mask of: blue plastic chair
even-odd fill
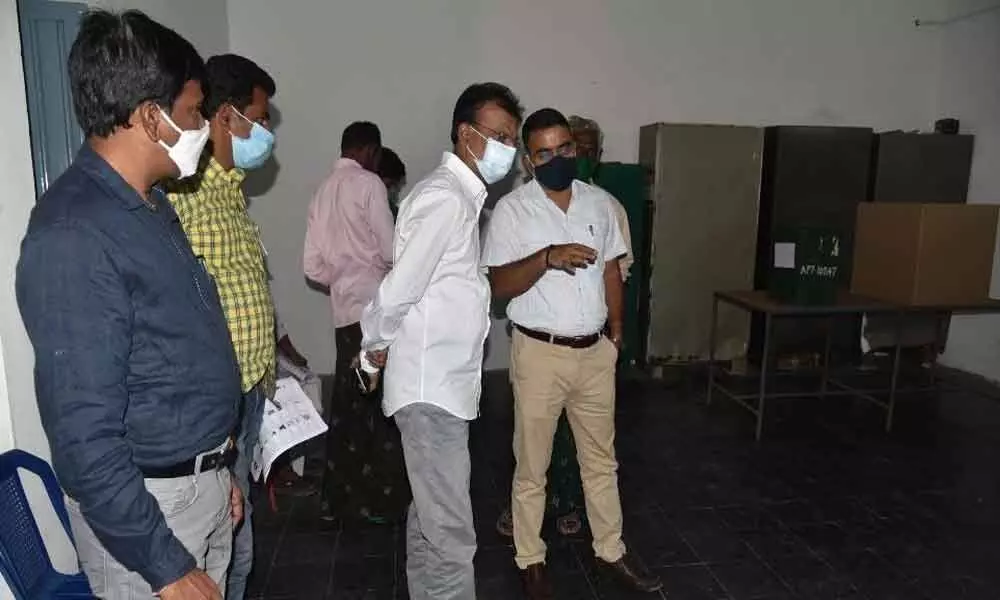
[[[41,478],[53,507],[71,541],[72,535],[61,489],[51,468],[46,462],[24,451],[14,450],[0,454],[0,572],[18,600],[72,599],[95,598],[85,576],[81,573],[70,575],[60,573],[54,569],[35,519],[31,512],[18,472],[21,468]]]

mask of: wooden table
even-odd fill
[[[756,416],[755,439],[761,440],[767,399],[796,397],[801,398],[825,397],[832,395],[847,395],[863,398],[886,411],[885,430],[891,431],[895,410],[900,366],[902,325],[906,315],[921,314],[936,314],[942,316],[952,313],[980,314],[1000,312],[1000,301],[988,299],[975,303],[952,305],[919,306],[895,304],[848,293],[841,293],[834,303],[823,305],[799,305],[782,303],[763,291],[718,291],[713,294],[712,318],[710,338],[708,387],[706,401],[711,404],[713,391],[722,393]],[[889,387],[885,389],[858,389],[843,382],[830,378],[831,321],[838,315],[882,314],[895,315],[897,327]],[[828,318],[822,362],[820,390],[810,392],[769,392],[768,384],[772,376],[772,342],[771,337],[774,319],[805,316],[824,317]],[[715,359],[718,312],[720,304],[727,304],[764,316],[764,337],[757,393],[740,395],[717,380]],[[879,398],[880,394],[887,394],[887,401]]]

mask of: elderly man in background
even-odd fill
[[[603,153],[603,134],[596,121],[576,115],[571,115],[568,119],[573,137],[577,146],[577,179],[592,184]],[[617,223],[622,234],[626,247],[626,254],[620,259],[619,264],[623,281],[628,281],[630,268],[634,261],[628,216],[625,208],[618,199],[614,199],[613,206]]]

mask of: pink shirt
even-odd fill
[[[329,287],[334,326],[340,328],[360,321],[362,309],[373,298],[380,283],[392,265],[393,220],[389,207],[385,185],[377,175],[365,169],[353,159],[341,158],[336,162],[332,173],[320,187],[310,205],[304,249],[303,266],[305,275],[311,280]]]

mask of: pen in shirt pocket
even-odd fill
[[[595,234],[593,225],[588,225],[588,230],[591,236],[591,237],[595,237]]]

